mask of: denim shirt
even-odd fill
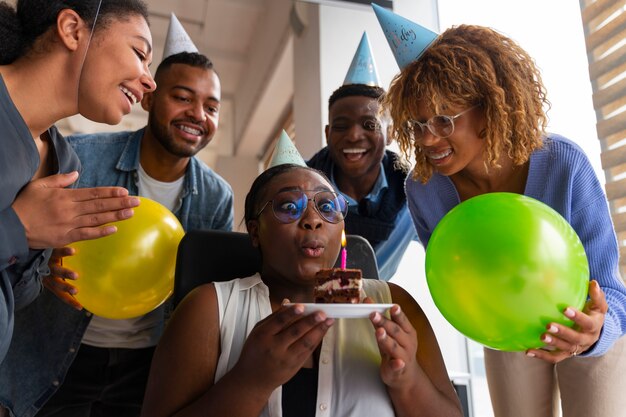
[[[0,404],[8,408],[12,416],[26,417],[35,415],[61,384],[69,367],[73,361],[92,314],[86,310],[78,311],[67,305],[48,291],[43,291],[39,298],[15,315],[14,337],[6,357],[0,366]],[[75,136],[67,138],[82,162],[83,170],[79,179],[79,187],[108,186],[121,186],[127,188],[130,194],[138,195],[138,181],[139,153],[143,130],[138,131]],[[227,182],[196,158],[191,158],[185,176],[181,198],[174,212],[185,230],[205,229],[233,230],[233,192]]]

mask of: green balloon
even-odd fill
[[[559,213],[543,203],[523,195],[508,193],[488,193],[467,200],[450,211],[435,228],[427,248],[425,265],[427,282],[434,302],[444,317],[462,334],[488,347],[506,351],[520,351],[544,346],[540,338],[548,323],[555,322],[570,326],[574,323],[562,314],[567,305],[582,310],[587,297],[589,280],[589,266],[583,246],[575,231]]]

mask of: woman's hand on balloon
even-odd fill
[[[390,319],[377,312],[371,314],[370,319],[375,328],[375,334],[382,360],[380,370],[382,381],[391,388],[407,388],[411,383],[411,379],[415,377],[418,373],[414,371],[417,366],[416,355],[418,344],[416,331],[398,304],[394,304],[390,309]],[[366,304],[372,301],[365,299]]]
[[[555,349],[549,351],[542,349],[530,349],[527,354],[550,362],[555,363],[584,352],[598,341],[608,308],[604,293],[597,282],[592,280],[589,286],[589,298],[582,312],[572,307],[567,307],[563,314],[574,322],[573,328],[556,323],[550,323],[547,327],[547,332],[542,335],[542,342]]]
[[[82,310],[82,305],[73,297],[77,292],[76,288],[65,280],[75,280],[79,277],[77,273],[62,266],[62,261],[64,257],[74,255],[74,249],[67,247],[62,248],[54,249],[49,261],[50,275],[43,277],[42,284],[50,291],[67,304],[78,310]]]
[[[300,303],[288,306],[283,306],[278,310],[258,323],[251,332],[244,345],[238,362],[234,369],[242,380],[267,393],[291,379],[312,355],[315,350],[334,321],[319,311],[304,316],[304,308]]]

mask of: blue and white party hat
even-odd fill
[[[302,166],[307,166],[304,160],[296,148],[293,142],[287,133],[283,130],[276,145],[270,162],[267,168],[270,168],[278,165],[287,164],[294,164]]]
[[[380,82],[376,64],[371,49],[367,33],[364,32],[343,83],[344,85],[351,84],[363,84],[371,86],[380,86]]]
[[[398,65],[402,69],[412,62],[418,59],[436,38],[439,35],[424,27],[373,3],[372,6],[381,26]]]
[[[174,13],[171,13],[169,25],[163,53],[163,59],[182,52],[197,53],[198,49],[193,42]]]

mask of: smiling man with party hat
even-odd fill
[[[220,103],[220,83],[211,61],[200,53],[176,17],[172,13],[162,61],[156,71],[157,90],[142,97],[131,91],[125,93],[135,101],[139,101],[148,114],[148,126],[137,131],[81,135],[67,138],[79,157],[83,166],[79,187],[114,185],[125,186],[131,195],[143,196],[159,202],[175,214],[185,230],[204,229],[233,230],[233,195],[230,185],[195,156],[214,136],[218,127]],[[113,320],[95,316],[82,308],[73,297],[72,272],[59,265],[51,264],[51,276],[44,281],[48,289],[25,311],[16,319],[16,338],[0,370],[0,400],[11,401],[14,415],[32,415],[41,407],[37,416],[63,415],[80,416],[103,415],[130,417],[139,415],[153,352],[163,330],[165,310],[163,306],[140,317],[124,320]],[[65,249],[57,253],[57,260],[70,254]],[[65,299],[68,304],[60,303],[52,292]],[[12,387],[11,392],[2,392]]]
[[[365,237],[375,250],[380,277],[386,281],[393,277],[409,243],[417,238],[408,210],[404,192],[405,170],[401,168],[404,164],[397,154],[384,148],[392,141],[387,135],[388,121],[379,114],[379,99],[384,95],[367,34],[364,32],[342,86],[333,92],[329,100],[329,120],[325,130],[327,145],[308,161],[308,165],[321,170],[328,176],[335,187],[349,201],[349,214],[346,218],[346,232]]]

